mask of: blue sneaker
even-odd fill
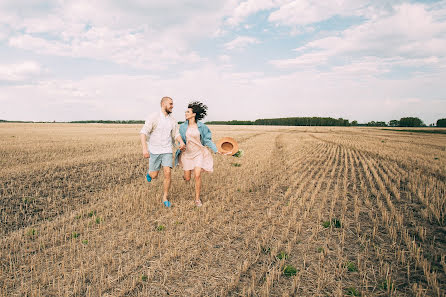
[[[152,179],[148,173],[146,176],[147,181],[150,182],[151,182]]]
[[[167,200],[165,201],[163,201],[164,206],[168,208],[171,207],[171,203]]]

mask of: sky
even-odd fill
[[[333,0],[329,1],[303,0],[167,0],[161,1],[139,0],[32,0],[1,0],[0,5],[0,119],[42,121],[105,120],[140,120],[159,110],[159,101],[164,95],[173,98],[175,119],[183,121],[188,102],[198,100],[209,106],[207,120],[253,120],[261,118],[319,116],[349,119],[364,123],[370,121],[387,121],[409,116],[420,117],[427,125],[446,116],[446,1]]]

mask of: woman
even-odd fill
[[[189,104],[185,114],[186,121],[179,128],[180,135],[185,145],[176,151],[175,166],[179,163],[184,171],[184,179],[189,182],[193,171],[195,179],[195,204],[197,207],[201,207],[202,203],[200,199],[201,181],[201,175],[202,171],[213,172],[213,159],[211,153],[205,146],[209,147],[214,153],[218,152],[216,145],[212,141],[211,132],[207,126],[199,121],[206,116],[208,107],[202,103],[197,101],[194,101]]]

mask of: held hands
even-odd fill
[[[183,143],[181,143],[179,148],[183,153],[186,149],[186,145]]]

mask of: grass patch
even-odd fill
[[[231,163],[232,166],[237,167],[241,167],[241,164],[239,163]]]
[[[78,238],[80,235],[80,233],[74,232],[71,233],[71,238]]]
[[[345,295],[352,296],[360,296],[360,294],[357,289],[353,287],[348,287],[350,288],[347,288],[345,293],[347,294]]]
[[[242,150],[240,150],[232,156],[237,157],[242,157],[244,155],[244,151]]]
[[[89,244],[88,243],[88,241],[89,240],[86,239],[82,240],[82,243],[85,245]]]
[[[330,227],[331,223],[330,225],[330,221],[326,221],[322,223],[322,225],[325,229],[326,228]]]
[[[284,259],[288,259],[288,254],[282,251],[276,255],[277,258],[281,260]]]
[[[390,281],[383,279],[385,280],[381,280],[378,287],[379,287],[379,289],[386,291],[391,290],[393,289],[393,285]]]
[[[342,227],[342,225],[340,221],[341,220],[339,220],[335,218],[334,218],[330,221],[324,221],[322,224],[323,227],[326,228],[330,227],[331,226],[335,226],[333,227],[338,228]]]
[[[148,280],[148,276],[144,274],[141,276],[141,280],[144,282],[146,282]]]
[[[96,215],[96,210],[92,211],[91,210],[88,214],[88,217],[94,217],[92,216]]]
[[[429,130],[425,129],[421,130],[415,129],[383,129],[381,130],[392,131],[404,132],[419,133],[437,134],[446,134],[446,130]]]
[[[297,274],[297,270],[294,266],[290,265],[286,265],[283,269],[283,273],[284,275],[289,277],[291,276],[295,276]]]
[[[96,217],[95,222],[97,223],[95,224],[100,224],[101,222],[101,218],[100,217]]]
[[[32,238],[36,236],[37,236],[38,232],[36,229],[32,228],[33,229],[29,229],[26,233],[26,235]]]
[[[163,225],[158,225],[156,228],[156,230],[160,232],[164,230],[165,230],[165,226]]]
[[[345,267],[349,270],[347,271],[353,272],[357,271],[357,267],[355,263],[353,262],[347,262],[345,265]]]

